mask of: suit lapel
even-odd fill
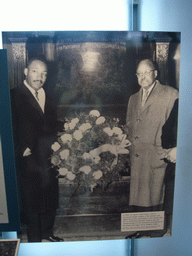
[[[157,81],[149,96],[148,97],[148,98],[145,104],[141,109],[141,112],[145,111],[149,106],[155,102],[156,102],[159,97],[159,92],[160,94],[161,88],[160,83]],[[141,91],[142,93],[142,88]],[[142,95],[141,96],[142,98]]]
[[[141,88],[138,93],[137,96],[137,97],[134,103],[134,108],[136,111],[138,117],[141,113],[142,111],[142,88]]]
[[[44,114],[40,106],[37,101],[34,97],[33,95],[28,88],[24,85],[21,87],[22,92],[26,95],[26,96],[28,100],[28,103],[32,105],[39,113],[42,117]]]

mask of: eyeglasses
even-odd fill
[[[155,70],[156,69],[152,70],[148,72],[147,71],[143,73],[136,73],[136,76],[139,78],[143,76],[150,76],[151,72]]]

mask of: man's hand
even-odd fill
[[[175,148],[170,149],[166,155],[165,156],[166,159],[173,163],[176,163],[177,147],[173,147]]]

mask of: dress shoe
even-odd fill
[[[126,239],[130,239],[145,238],[150,238],[151,237],[149,232],[145,231],[147,232],[143,231],[145,232],[140,231],[142,232],[137,232],[133,234],[127,236]]]
[[[56,236],[51,236],[49,237],[48,237],[42,240],[47,240],[51,242],[61,242],[65,240],[61,238]]]
[[[141,235],[137,232],[134,233],[125,237],[125,239],[134,239],[139,238],[139,235]]]

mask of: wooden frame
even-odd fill
[[[19,247],[20,243],[20,239],[1,239],[0,242],[0,254],[3,256],[5,255],[10,256],[17,256],[18,254]]]

